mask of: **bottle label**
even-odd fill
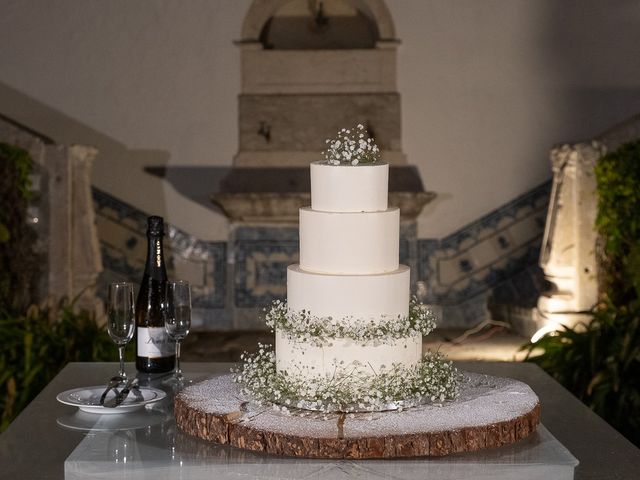
[[[175,351],[175,345],[168,336],[164,327],[137,327],[137,355],[140,357],[154,358],[167,357],[174,355]]]

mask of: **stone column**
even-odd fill
[[[596,240],[595,221],[597,210],[596,183],[593,167],[605,151],[604,146],[597,142],[561,146],[551,150],[551,160],[553,172],[553,184],[540,259],[540,263],[550,288],[540,296],[534,315],[538,327],[547,331],[554,330],[560,325],[574,326],[591,318],[588,312],[597,303],[596,252]]]
[[[91,192],[91,165],[98,152],[95,148],[77,145],[68,147],[59,145],[49,145],[46,150],[46,154],[43,165],[47,172],[49,181],[48,190],[48,282],[47,297],[56,300],[65,297],[76,301],[75,307],[95,312],[101,318],[103,309],[95,294],[95,288],[98,274],[102,271],[102,265]]]
[[[49,145],[46,149],[46,153],[43,163],[43,167],[48,173],[48,192],[47,205],[49,214],[48,223],[48,287],[46,296],[56,301],[63,297],[72,298],[72,279],[70,266],[72,255],[72,243],[70,235],[72,220],[71,213],[72,185],[71,166],[68,160],[66,147],[59,145]]]
[[[96,226],[91,189],[91,170],[93,161],[97,154],[97,149],[87,146],[75,145],[68,148],[68,159],[71,166],[72,178],[72,187],[70,207],[72,220],[70,232],[72,247],[70,269],[72,281],[72,295],[78,299],[76,305],[80,308],[96,312],[98,316],[102,315],[102,303],[96,298],[96,286],[98,274],[103,270],[100,248]]]
[[[39,295],[41,301],[52,300],[57,302],[61,298],[76,299],[76,307],[94,311],[101,317],[103,309],[95,294],[95,286],[98,274],[102,271],[102,264],[91,191],[91,168],[98,151],[94,148],[80,145],[68,146],[56,144],[50,139],[8,119],[0,118],[0,140],[27,150],[35,163],[34,175],[37,179],[38,201],[37,230],[39,241],[37,254],[41,255],[43,280]]]

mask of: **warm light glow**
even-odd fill
[[[557,331],[558,324],[548,324],[537,330],[531,338],[531,343],[535,343],[547,334]]]

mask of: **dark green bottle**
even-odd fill
[[[167,276],[163,253],[163,246],[164,226],[162,217],[152,216],[148,218],[147,236],[148,240],[148,251],[145,269],[136,303],[136,367],[138,371],[152,374],[173,371],[175,360],[175,346],[166,333],[162,311],[162,306],[164,302],[167,282]]]

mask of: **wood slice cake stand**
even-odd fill
[[[495,447],[516,442],[534,432],[539,424],[540,408],[538,398],[528,385],[514,380],[464,372],[459,399],[441,405],[427,404],[401,411],[343,414],[335,413],[329,414],[300,410],[284,413],[269,406],[261,406],[242,394],[240,386],[234,383],[231,375],[218,376],[187,388],[175,398],[175,415],[177,424],[184,432],[212,442],[279,455],[315,458],[347,458],[352,459],[436,456]]]

